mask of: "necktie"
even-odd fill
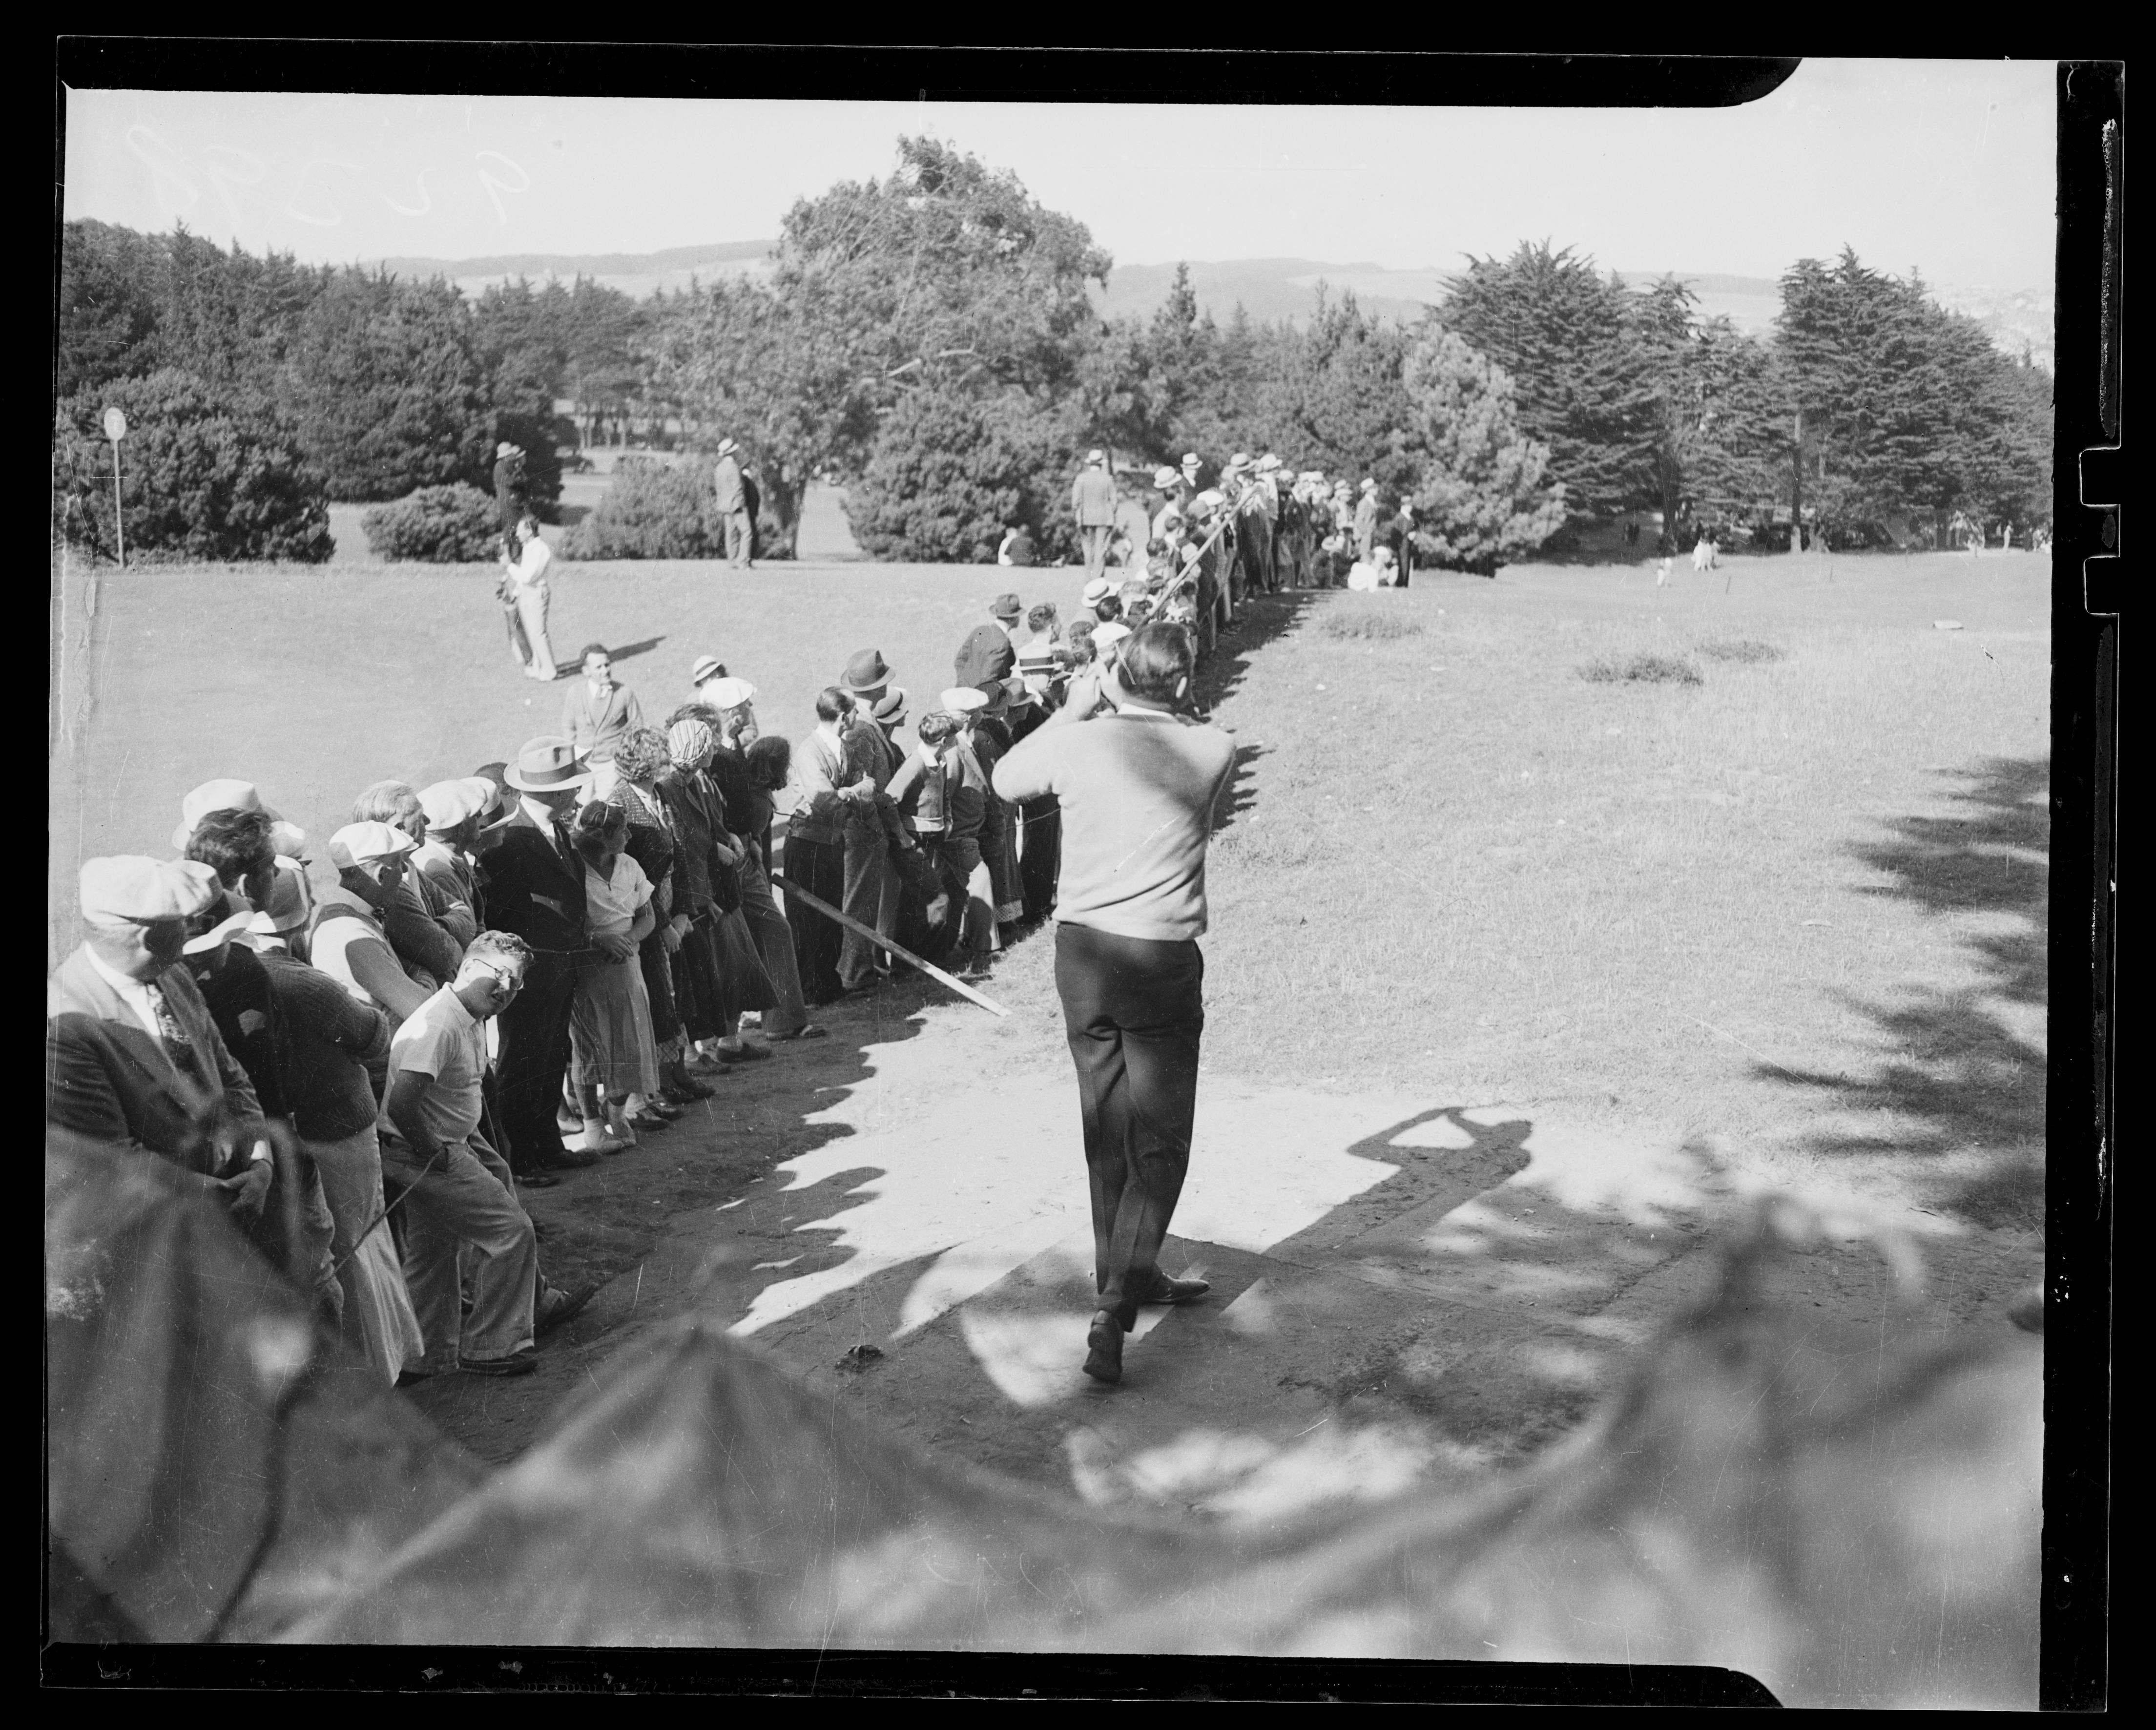
[[[167,1044],[180,1049],[190,1049],[192,1041],[172,1009],[164,993],[157,983],[150,981],[145,987],[161,1036]]]

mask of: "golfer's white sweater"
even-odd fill
[[[1054,794],[1061,806],[1061,860],[1056,919],[1136,939],[1173,942],[1195,938],[1208,928],[1204,870],[1214,803],[1234,767],[1234,747],[1224,732],[1186,718],[1132,709],[1072,724],[1045,726],[1014,748],[995,767],[993,783],[998,796],[1017,801]]]

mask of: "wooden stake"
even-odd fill
[[[783,874],[774,870],[768,874],[772,881],[783,887],[790,898],[798,897],[803,903],[913,965],[942,983],[998,1017],[1006,1019],[1009,1012],[981,993],[792,882]]]

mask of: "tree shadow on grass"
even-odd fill
[[[2040,1228],[2043,1221],[2046,1051],[2035,1030],[2046,1004],[2050,765],[2045,759],[1996,759],[1953,774],[1966,784],[1951,796],[1959,812],[1950,818],[1905,817],[1893,823],[1888,839],[1857,847],[1857,855],[1894,880],[1865,892],[1906,899],[1931,915],[1998,915],[1989,928],[1964,938],[1984,977],[1974,989],[1923,992],[1901,1004],[1857,1004],[1899,1051],[1867,1078],[1758,1065],[1755,1074],[1818,1092],[1851,1111],[1889,1113],[1902,1127],[1876,1136],[1839,1132],[1815,1138],[1825,1152],[1900,1152],[1928,1159],[1976,1152],[1984,1155],[1980,1171],[1941,1178],[1933,1192],[1940,1205],[1979,1224]]]

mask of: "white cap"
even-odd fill
[[[260,812],[272,819],[271,839],[274,850],[280,855],[296,855],[305,839],[305,831],[283,819],[280,814],[263,803],[254,783],[229,778],[209,781],[194,788],[182,799],[182,821],[174,832],[172,844],[176,850],[184,850],[198,826],[207,815],[217,810],[233,809]]]
[[[946,690],[941,695],[938,704],[940,711],[956,716],[963,716],[985,707],[989,701],[987,696],[978,689],[970,686],[960,686]]]
[[[90,859],[83,864],[78,878],[80,914],[87,923],[100,926],[140,924],[191,917],[214,904],[223,893],[215,870],[203,862],[190,860],[161,861],[141,856],[124,855]]]
[[[486,811],[495,798],[494,784],[485,777],[457,778],[434,783],[420,791],[418,796],[430,831],[447,830]]]
[[[385,823],[372,821],[352,824],[336,831],[330,839],[331,862],[340,870],[373,860],[392,857],[416,850],[417,844],[407,832]]]
[[[730,710],[752,701],[757,694],[757,688],[748,680],[738,677],[728,676],[713,679],[700,687],[700,694],[708,704],[721,710]]]

